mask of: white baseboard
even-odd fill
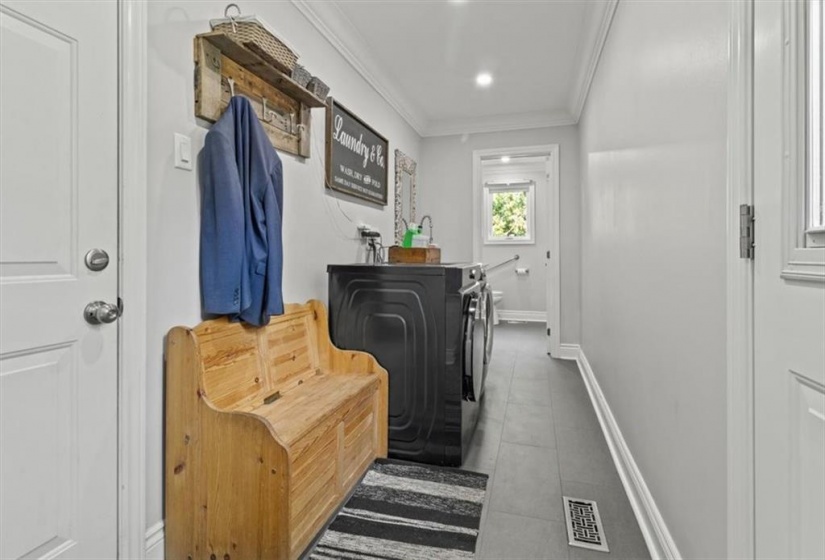
[[[606,439],[614,462],[653,560],[681,560],[681,555],[635,461],[586,357],[582,349],[578,348],[577,362]],[[575,345],[562,345],[562,355],[566,346],[570,352]]]
[[[584,352],[578,344],[561,344],[559,357],[563,359],[576,360],[598,418],[613,459],[653,560],[682,560],[681,555],[633,457],[606,399],[597,381]],[[164,522],[160,521],[148,529],[146,535],[146,560],[164,560]],[[500,314],[502,320],[532,321],[524,318],[522,314],[543,313],[537,312],[499,312],[517,314],[518,318]]]
[[[500,322],[501,321],[510,321],[533,322],[547,322],[547,316],[546,312],[536,311],[503,310],[502,310],[497,311]]]
[[[159,521],[147,530],[145,540],[145,560],[165,560],[164,535],[164,521]]]
[[[570,360],[577,360],[581,351],[580,345],[576,344],[572,344],[562,343],[560,346],[560,353],[558,357],[559,359]]]

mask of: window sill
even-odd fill
[[[534,245],[536,240],[530,239],[526,239],[520,238],[511,240],[507,239],[488,239],[484,240],[484,245]]]
[[[808,247],[804,248],[797,248],[791,251],[787,258],[786,263],[781,273],[781,277],[787,280],[805,281],[814,282],[825,282],[825,247]]]
[[[818,227],[816,228],[811,228],[806,231],[806,248],[812,249],[825,248],[825,227]]]

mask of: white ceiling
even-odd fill
[[[569,124],[577,122],[615,6],[616,0],[338,0],[319,2],[292,0],[299,9],[422,136],[470,133]],[[477,88],[475,78],[479,72],[491,72],[495,83],[487,89]]]

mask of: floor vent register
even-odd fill
[[[597,505],[595,501],[575,498],[563,497],[569,545],[604,552],[609,551]]]

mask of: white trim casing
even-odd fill
[[[548,294],[548,309],[552,310],[551,314],[546,316],[551,333],[548,344],[551,356],[558,357],[560,350],[561,318],[560,304],[561,300],[560,285],[560,167],[560,144],[534,146],[473,150],[472,214],[473,248],[473,262],[480,262],[485,234],[482,217],[482,158],[499,156],[550,156],[548,174],[548,215],[551,219],[550,244],[551,257],[548,262],[547,270]],[[500,318],[505,318],[500,314]]]
[[[560,145],[555,144],[551,153],[551,157],[546,166],[547,182],[553,185],[547,198],[547,216],[550,216],[551,226],[550,255],[548,259],[546,286],[546,299],[548,307],[548,327],[552,334],[547,338],[548,345],[548,353],[554,357],[559,356],[561,340],[561,273],[560,269],[561,255],[560,243],[561,231],[561,204],[560,195],[561,191],[560,164]]]
[[[119,0],[119,264],[119,295],[124,303],[124,312],[118,323],[119,364],[118,401],[118,553],[120,558],[138,560],[145,557],[145,419],[146,323],[147,202],[146,185],[147,92],[146,85],[147,22],[147,0]]]
[[[165,530],[163,521],[159,521],[152,526],[146,531],[145,538],[145,560],[164,560],[165,556]]]
[[[795,0],[783,0],[783,39],[784,49],[782,65],[783,78],[783,94],[782,98],[784,167],[783,172],[783,262],[782,277],[791,280],[825,282],[825,247],[806,247],[807,211],[807,79],[806,2]],[[757,243],[759,232],[757,221],[756,229]]]
[[[484,195],[483,199],[484,209],[484,245],[521,245],[525,244],[534,245],[536,241],[534,233],[535,225],[535,181],[530,181],[509,183],[487,183],[483,185]],[[492,198],[494,194],[502,192],[524,191],[526,195],[526,223],[527,236],[514,238],[492,237]]]
[[[566,345],[566,353],[572,353],[573,349],[578,350],[576,361],[586,387],[617,470],[633,510],[652,559],[680,560],[682,557],[623,436],[620,428],[600,387],[583,350],[577,345]]]
[[[541,323],[546,322],[547,318],[546,312],[537,311],[507,310],[497,310],[499,321],[535,322]]]
[[[740,258],[739,248],[740,225],[739,220],[739,205],[753,203],[753,69],[754,59],[753,30],[753,1],[730,2],[729,65],[728,79],[727,244],[727,359],[727,550],[729,558],[754,558],[754,489],[753,359],[753,261]]]

